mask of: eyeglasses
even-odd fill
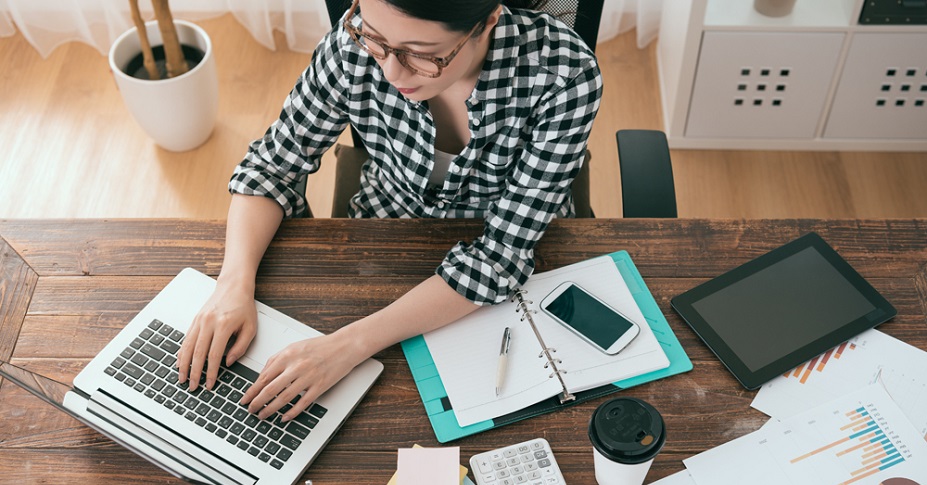
[[[456,56],[481,24],[475,25],[450,54],[444,57],[427,56],[406,50],[393,48],[363,33],[360,29],[350,23],[359,4],[359,0],[354,0],[352,6],[347,15],[344,22],[344,28],[360,48],[377,59],[384,60],[391,54],[395,55],[398,61],[405,67],[417,75],[430,78],[437,78]]]

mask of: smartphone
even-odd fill
[[[628,345],[640,332],[640,326],[621,313],[573,282],[564,282],[542,300],[541,307],[544,312],[601,351],[610,355],[616,354]]]

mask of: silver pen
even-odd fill
[[[497,369],[496,384],[495,392],[497,397],[500,393],[504,382],[507,363],[507,355],[509,351],[511,336],[510,328],[506,327],[503,334],[499,357]]]

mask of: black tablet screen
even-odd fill
[[[691,304],[751,371],[755,371],[773,362],[801,346],[824,336],[838,328],[873,311],[877,308],[843,276],[814,247],[809,247]]]

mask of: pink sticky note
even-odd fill
[[[400,448],[398,452],[397,485],[460,485],[459,468],[459,457],[460,451],[459,447],[422,448]]]

